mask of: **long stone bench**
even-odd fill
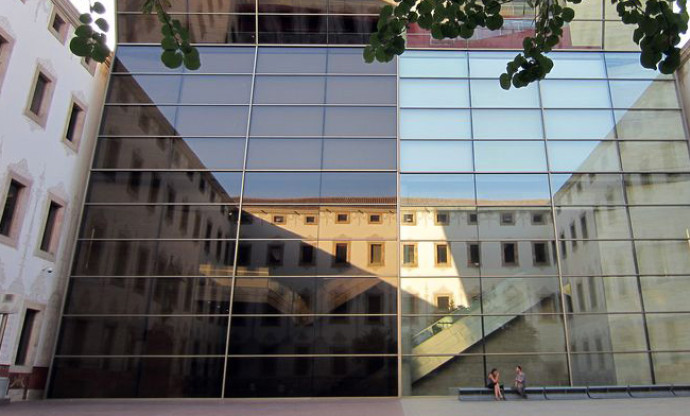
[[[675,397],[690,397],[690,385],[682,384],[657,384],[655,385],[622,385],[572,386],[539,386],[526,388],[527,399],[534,400],[602,399],[615,398]],[[457,389],[458,399],[467,401],[486,400],[494,400],[494,391],[486,387],[461,387]],[[517,400],[525,400],[520,397],[515,389],[509,387],[502,390],[506,399]]]

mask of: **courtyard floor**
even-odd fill
[[[274,416],[489,416],[495,415],[554,416],[686,416],[690,415],[690,398],[603,399],[599,400],[508,401],[504,402],[463,402],[450,398],[368,399],[310,399],[256,400],[51,400],[27,402],[15,402],[0,407],[0,416],[89,416],[93,415],[104,416]]]

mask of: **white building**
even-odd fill
[[[106,65],[86,62],[70,53],[69,41],[78,22],[79,13],[68,0],[5,0],[0,3],[0,385],[0,398],[4,393],[1,381],[9,382],[10,399],[28,399],[42,397],[55,340],[58,323],[86,180],[102,108],[108,69]]]

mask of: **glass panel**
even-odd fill
[[[275,48],[263,47],[258,50],[257,64],[256,73],[308,73],[321,74],[326,72],[327,50],[323,48]]]
[[[378,16],[332,15],[328,16],[328,43],[332,45],[338,44],[357,45],[367,44],[371,33],[377,30]],[[361,56],[361,52],[358,54]]]
[[[604,57],[603,53],[561,52],[550,54],[550,58],[554,61],[554,66],[552,70],[548,75],[549,79],[568,78],[589,78],[606,79],[606,72],[604,64]],[[578,12],[577,9],[594,9],[591,7],[578,7],[575,5],[576,14],[578,18],[586,18]],[[571,23],[571,28],[577,24]]]
[[[254,13],[255,0],[217,0],[218,9],[214,10],[218,13]],[[209,13],[207,0],[188,0],[184,2],[171,4],[169,11],[191,13]],[[139,12],[141,9],[141,4],[139,0],[119,0],[118,7],[118,11]]]
[[[393,203],[396,199],[396,173],[322,173],[321,196],[323,202],[333,202],[340,200],[351,203]]]
[[[543,137],[541,114],[539,110],[484,110],[472,109],[472,116],[473,131],[475,139],[542,139]]]
[[[173,398],[207,397],[220,398],[224,358],[219,357],[155,358],[138,358],[134,357],[118,358],[55,358],[53,366],[53,375],[50,394],[52,398],[102,398],[125,397],[156,398],[160,397]]]
[[[654,365],[656,380],[657,383],[684,383],[686,379],[685,375],[690,371],[690,353],[684,352],[677,352],[672,353],[653,353],[652,358]]]
[[[616,205],[624,203],[622,180],[620,175],[612,174],[601,174],[589,173],[587,174],[555,174],[551,175],[554,203],[557,205]]]
[[[610,81],[610,85],[613,104],[614,108],[679,108],[675,85],[672,81]]]
[[[645,310],[649,312],[663,312],[667,311],[686,312],[690,310],[687,301],[687,294],[690,289],[690,276],[641,276],[640,278],[645,307]]]
[[[400,148],[400,160],[402,172],[422,172],[426,171],[431,172],[473,171],[472,154],[472,144],[468,142],[434,141],[406,141],[401,143]]]
[[[396,139],[358,139],[354,140],[342,139],[325,139],[323,143],[323,169],[395,169],[397,165],[396,144]]]
[[[468,81],[464,80],[433,80],[433,81],[422,79],[400,79],[400,107],[419,107],[448,108],[469,107],[469,94]]]
[[[641,309],[637,278],[624,276],[611,277],[600,276],[596,277],[566,277],[563,282],[566,302],[569,312],[640,312]]]
[[[634,236],[641,239],[648,238],[681,239],[688,239],[687,230],[690,220],[690,207],[684,206],[672,207],[629,207]]]
[[[134,203],[150,203],[153,195],[158,195],[158,189],[169,189],[174,191],[179,199],[189,203],[197,202],[201,203],[216,202],[229,203],[238,201],[241,183],[241,173],[229,172],[156,172],[135,171],[131,172],[92,172],[88,193],[87,202]],[[163,192],[163,197],[167,194]]]
[[[240,136],[246,134],[246,127],[248,111],[247,107],[220,106],[105,106],[102,125],[102,134],[109,135],[140,135],[149,136],[170,135],[185,136],[206,135],[229,136]]]
[[[394,279],[360,278],[243,278],[237,279],[233,309],[233,314],[309,314],[313,313],[336,314],[395,314],[397,309],[397,285]],[[291,318],[298,324],[309,325],[315,318]],[[365,321],[372,324],[384,318],[376,316],[368,316]],[[334,317],[333,324],[350,319]],[[273,322],[269,320],[266,326],[272,326]]]
[[[482,174],[476,175],[477,189],[477,200],[479,205],[524,205],[528,204],[539,205],[545,205],[549,203],[549,194],[548,177],[544,174],[513,174],[509,175],[501,174]]]
[[[233,358],[229,359],[225,397],[327,397],[342,396],[363,397],[372,396],[377,397],[397,395],[397,359],[393,357],[264,357],[260,358]]]
[[[501,242],[485,241],[481,245],[482,254],[481,273],[484,277],[494,276],[498,277],[509,276],[552,276],[557,274],[556,263],[553,259],[554,250],[550,241],[505,241]],[[543,260],[536,257],[535,243],[545,244],[543,248]],[[526,309],[534,305],[518,304],[516,308],[522,307]],[[503,286],[509,286],[508,282]]]
[[[231,323],[229,354],[253,355],[264,354],[326,354],[330,353],[349,354],[391,354],[396,352],[396,316],[289,316],[253,317],[235,316]]]
[[[632,41],[634,29],[632,26],[623,24],[622,21],[604,21],[604,31],[605,35],[604,42],[604,49],[608,51],[639,51],[639,46]]]
[[[414,240],[421,239],[459,241],[469,239],[477,239],[478,232],[477,221],[477,211],[473,208],[452,208],[434,209],[426,207],[406,208],[401,213],[404,225],[400,230],[400,240]],[[472,205],[474,201],[470,200],[467,204]],[[446,217],[446,221],[442,221],[444,216]],[[429,252],[434,251],[431,248]],[[421,257],[423,253],[419,253]]]
[[[176,169],[184,168],[189,169],[242,169],[244,161],[245,139],[193,138],[171,138],[173,149],[171,168]],[[148,157],[150,153],[141,152]]]
[[[323,15],[307,15],[282,14],[278,15],[258,15],[258,21],[259,43],[278,44],[323,44],[327,43],[327,18]]]
[[[402,290],[402,314],[432,314],[447,313],[450,321],[459,319],[460,315],[477,314],[481,313],[480,304],[480,286],[479,279],[462,277],[458,278],[440,277],[422,277],[418,278],[405,278],[401,280]],[[439,297],[447,297],[448,301],[442,305],[439,301]],[[423,269],[424,260],[420,258],[420,265]],[[421,320],[428,319],[425,317],[417,317]],[[414,316],[405,319],[415,320]],[[419,275],[424,276],[423,270]],[[427,268],[427,271],[434,271]]]
[[[403,357],[403,387],[410,390],[403,393],[404,395],[419,396],[444,396],[455,393],[448,392],[454,387],[475,387],[484,385],[484,368],[482,356],[464,355],[457,356],[419,356]]]
[[[211,224],[216,233],[213,237],[219,235],[224,239],[234,239],[236,234],[237,211],[235,207],[226,205],[216,206],[172,205],[135,205],[99,206],[84,206],[84,218],[80,236],[84,238],[142,238],[201,238],[199,224]]]
[[[630,233],[628,221],[628,215],[625,207],[617,207],[598,206],[594,207],[558,207],[556,210],[556,218],[557,230],[561,238],[574,239],[580,238],[585,239],[625,239],[630,238]],[[575,229],[575,236],[569,231]]]
[[[281,136],[343,136],[366,137],[396,137],[396,113],[395,108],[375,107],[330,107],[326,108],[318,107],[289,107],[267,106],[265,107],[254,107],[252,115],[251,135],[272,137]],[[351,121],[358,120],[357,124]]]
[[[326,94],[326,103],[337,104],[396,104],[396,77],[367,77],[361,76],[355,77],[335,76],[327,77]],[[363,59],[358,54],[357,59]]]
[[[471,98],[472,106],[476,108],[539,108],[539,92],[538,87],[535,83],[523,88],[513,88],[508,91],[503,90],[497,80],[484,80],[472,79],[470,84],[471,88]],[[507,59],[503,64],[503,71],[505,71],[505,64],[511,59]]]
[[[400,189],[401,203],[404,205],[420,205],[424,206],[445,205],[474,205],[475,201],[473,175],[468,174],[458,175],[420,175],[405,174],[400,176]]]
[[[224,47],[198,47],[202,65],[198,70],[192,71],[196,73],[252,73],[254,64],[254,48]],[[161,72],[165,73],[178,72],[189,72],[182,67],[175,69],[170,69],[164,66],[159,57],[160,48],[156,46],[118,46],[117,51],[117,59],[113,71],[118,72]]]
[[[255,85],[254,100],[255,104],[319,104],[325,102],[326,84],[326,78],[322,76],[318,77],[296,76],[257,76]]]
[[[406,51],[404,55],[400,57],[400,78],[407,78],[414,77],[425,78],[456,78],[468,76],[467,59],[467,54],[463,52],[451,51]]]
[[[528,316],[517,317],[517,321],[512,321],[515,314],[530,313],[536,313],[551,314],[561,312],[559,293],[559,283],[556,277],[512,277],[508,278],[486,278],[482,280],[482,301],[484,314],[510,314],[511,316],[485,317],[485,326],[490,325],[489,329],[497,330],[502,323],[518,331],[523,331],[532,326],[541,327],[552,327],[556,324],[550,314],[544,321],[534,321]],[[506,341],[501,341],[492,346],[493,351],[503,349],[515,352],[516,348],[509,345],[505,347],[499,346]],[[536,346],[525,346],[518,348],[524,350],[535,350]],[[561,338],[560,333],[556,338]]]
[[[322,139],[265,139],[251,138],[249,142],[249,147],[247,157],[247,169],[321,169]]]
[[[229,310],[231,279],[183,278],[76,278],[71,280],[64,314],[227,314]]]
[[[631,174],[625,175],[625,183],[627,196],[629,204],[690,204],[690,175],[686,174]]]
[[[102,168],[110,169],[117,168],[123,169],[139,167],[143,169],[164,169],[170,167],[172,149],[171,148],[171,139],[163,138],[99,138],[94,157],[93,164],[93,168],[97,169]],[[138,157],[131,157],[134,155]]]
[[[640,273],[653,275],[657,274],[686,274],[690,267],[690,248],[686,239],[678,241],[635,241],[637,252],[638,265]]]
[[[565,354],[546,354],[545,353],[532,355],[486,355],[486,364],[488,369],[497,368],[506,385],[510,385],[510,381],[515,371],[515,366],[520,365],[525,371],[527,379],[528,385],[541,386],[568,386],[569,384],[566,358]]]
[[[564,81],[547,80],[540,82],[543,103],[544,107],[559,108],[607,108],[611,106],[608,88],[606,81]]]
[[[562,319],[561,315],[495,315],[483,317],[484,323],[484,335],[487,353],[553,352],[560,352],[565,351],[565,340]]]
[[[621,354],[603,353],[586,353],[584,354],[573,354],[571,358],[571,363],[573,374],[573,384],[578,385],[641,385],[652,384],[649,362],[649,355],[646,353],[625,353]]]
[[[400,110],[400,135],[401,139],[471,139],[471,123],[469,110],[408,109]]]
[[[636,273],[633,258],[632,243],[628,241],[572,241],[566,244],[567,250],[560,250],[561,262],[561,270],[564,275],[586,276],[617,275],[631,275]]]
[[[304,202],[313,202],[318,200],[320,185],[320,173],[261,173],[255,172],[245,174],[244,197],[245,202],[256,203],[266,202],[275,203]]]
[[[623,169],[627,171],[686,171],[690,170],[690,157],[687,144],[682,142],[620,142],[620,150],[622,159]]]
[[[501,207],[499,208],[479,208],[477,220],[479,231],[479,238],[484,239],[532,239],[536,240],[547,239],[553,239],[553,230],[551,210],[547,208],[502,207]]]
[[[268,206],[250,207],[244,206],[242,214],[242,222],[240,230],[240,237],[250,239],[292,239],[299,238],[309,240],[316,240],[318,236],[319,208],[307,206]],[[311,222],[307,222],[307,218],[311,218]]]
[[[326,108],[325,119],[325,136],[379,137],[395,137],[397,133],[396,118],[396,107],[360,107],[332,107]]]
[[[514,172],[547,171],[546,160],[544,149],[544,143],[536,141],[504,142],[486,142],[474,141],[475,161],[475,169],[479,172]]]
[[[228,320],[226,316],[194,317],[162,316],[77,317],[76,317],[65,316],[62,321],[60,343],[56,355],[185,355],[200,354],[217,355],[225,353],[225,348]]]
[[[404,354],[455,354],[481,352],[481,347],[474,346],[482,341],[482,317],[463,314],[450,314],[444,316],[440,315],[424,316],[402,316],[402,346]],[[435,363],[434,367],[427,369],[427,373],[438,367],[441,363]]]
[[[234,249],[234,242],[205,240],[194,241],[82,241],[78,243],[73,274],[77,276],[83,275],[90,276],[210,276],[226,277],[232,275],[232,265]],[[226,250],[217,250],[219,244],[223,247],[230,247]]]
[[[180,85],[182,77],[175,75],[146,75],[126,76],[124,75],[116,76],[111,77],[106,103],[177,103],[180,97]]]
[[[599,50],[603,49],[602,44],[602,38],[603,22],[599,21],[589,21],[575,20],[566,24],[565,29],[569,35],[568,38],[563,39],[555,48],[562,49],[580,49]],[[598,8],[598,4],[593,7],[589,5],[589,8]],[[581,18],[581,15],[577,14],[577,18]]]
[[[680,111],[672,110],[630,110],[626,111],[620,110],[615,112],[617,134],[620,139],[678,140],[686,138],[686,136],[683,126],[683,119]]]
[[[418,257],[416,265],[403,265],[401,272],[402,276],[407,277],[420,277],[431,276],[427,278],[438,277],[453,277],[462,276],[467,277],[478,276],[479,270],[476,264],[470,262],[468,243],[462,242],[447,242],[439,243],[431,241],[420,241],[416,243]],[[418,235],[417,238],[430,238],[435,234],[444,234],[444,230],[454,226],[450,225],[436,227],[440,232]],[[436,215],[440,215],[437,211]]]
[[[612,112],[609,110],[544,110],[544,120],[546,132],[546,137],[550,140],[572,139],[576,140],[589,139],[616,139]]]
[[[469,60],[470,73],[473,78],[482,77],[494,78],[496,84],[501,73],[505,72],[507,63],[516,57],[514,52],[470,52],[469,54],[470,62]]]
[[[642,315],[638,314],[594,314],[592,315],[568,315],[568,319],[571,348],[573,352],[629,351],[642,351],[647,350]]]
[[[608,75],[611,78],[627,78],[650,79],[672,79],[673,75],[664,75],[654,70],[646,69],[640,65],[639,52],[635,53],[606,53],[605,56]],[[618,13],[613,9],[613,18],[618,19]]]
[[[363,49],[359,48],[331,48],[327,50],[328,56],[327,67],[329,73],[366,74],[385,74],[396,75],[396,60],[386,63],[366,63],[362,57]],[[360,1],[355,2],[347,2],[351,5],[356,4],[363,4],[366,2]],[[330,6],[332,12],[335,5],[332,0]],[[377,8],[381,5],[377,3]],[[372,0],[366,0],[367,3]]]
[[[619,171],[620,167],[619,157],[616,143],[604,141],[559,141],[547,143],[548,148],[550,168],[553,171],[578,171],[582,172]]]
[[[656,350],[685,350],[690,349],[690,339],[687,334],[690,333],[690,314],[646,314],[651,349]]]

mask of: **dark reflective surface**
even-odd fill
[[[145,398],[220,397],[224,359],[211,357],[166,358],[140,358],[136,357],[120,358],[55,358],[53,365],[53,373],[50,392],[51,397],[60,398],[129,398],[136,397]]]
[[[296,397],[363,396],[395,396],[397,392],[397,359],[393,357],[265,357],[261,358],[230,358],[228,364],[228,376],[225,393],[226,397]]]
[[[173,104],[177,103],[186,104],[248,104],[251,86],[251,75],[195,75],[191,76],[171,75],[152,75],[112,76],[110,84],[108,97],[106,103],[142,103]]]

